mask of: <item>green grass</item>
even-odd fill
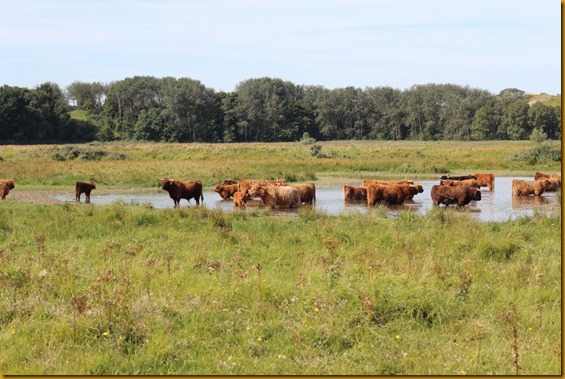
[[[20,186],[72,186],[75,181],[93,179],[102,187],[127,187],[146,188],[155,186],[158,178],[200,179],[206,187],[212,187],[226,178],[284,178],[288,181],[310,181],[339,175],[354,178],[405,178],[433,179],[443,174],[468,174],[483,170],[498,175],[531,176],[535,171],[552,172],[561,171],[560,161],[546,161],[530,164],[515,158],[536,147],[533,143],[526,141],[455,142],[451,141],[432,142],[392,141],[339,141],[318,143],[325,158],[311,156],[311,146],[300,143],[200,144],[128,143],[101,143],[66,145],[0,146],[0,165],[2,178],[15,178]],[[560,148],[560,141],[552,141],[547,143],[554,148]]]
[[[260,210],[229,213],[202,208],[155,210],[146,206],[32,205],[4,203],[0,211],[0,371],[4,374],[248,374],[378,374],[482,374],[515,375],[514,344],[519,352],[518,373],[533,375],[561,373],[561,266],[560,216],[536,216],[503,223],[481,223],[451,210],[436,210],[422,217],[407,212],[392,221],[378,208],[366,215],[329,216],[311,211],[302,211],[299,217],[273,217]],[[512,328],[517,329],[518,340],[515,344]]]
[[[489,374],[560,375],[561,370],[561,215],[547,216],[540,214],[504,222],[479,222],[453,209],[434,209],[422,216],[406,212],[391,220],[382,206],[365,213],[332,216],[309,209],[300,210],[298,217],[276,217],[259,208],[227,213],[206,208],[154,209],[148,205],[29,204],[16,202],[11,194],[0,205],[0,373],[25,375],[198,374],[273,374],[430,375]],[[158,178],[200,179],[210,187],[226,178],[281,178],[331,183],[344,178],[434,178],[443,173],[462,174],[487,171],[499,175],[532,176],[534,171],[561,172],[560,162],[527,163],[514,158],[535,146],[529,142],[334,142],[320,143],[324,158],[313,157],[307,144],[137,144],[121,143],[72,145],[0,146],[0,177],[17,179],[15,191],[23,189],[69,189],[76,180],[96,179],[99,193],[129,188],[140,190],[155,187]]]

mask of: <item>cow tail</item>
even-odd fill
[[[201,192],[200,197],[201,201],[204,202],[203,192]]]

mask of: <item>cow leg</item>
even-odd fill
[[[85,199],[86,197],[85,203],[90,203],[90,193],[88,192],[86,193],[85,194]]]

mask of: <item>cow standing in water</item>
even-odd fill
[[[90,203],[90,194],[92,190],[96,188],[95,184],[91,182],[76,182],[75,187],[75,198],[76,202],[80,202],[80,198],[82,193],[86,194],[85,195],[85,203]]]
[[[169,193],[170,198],[173,199],[175,208],[179,207],[180,200],[185,199],[189,202],[193,197],[197,205],[200,205],[200,200],[204,201],[203,192],[203,187],[202,182],[197,180],[193,181],[181,181],[165,178],[160,180],[161,182],[161,188]]]

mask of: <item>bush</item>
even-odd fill
[[[526,162],[531,165],[540,164],[553,161],[561,162],[561,150],[557,148],[551,146],[547,144],[537,144],[537,145],[525,152],[514,155],[513,159],[520,161]]]

